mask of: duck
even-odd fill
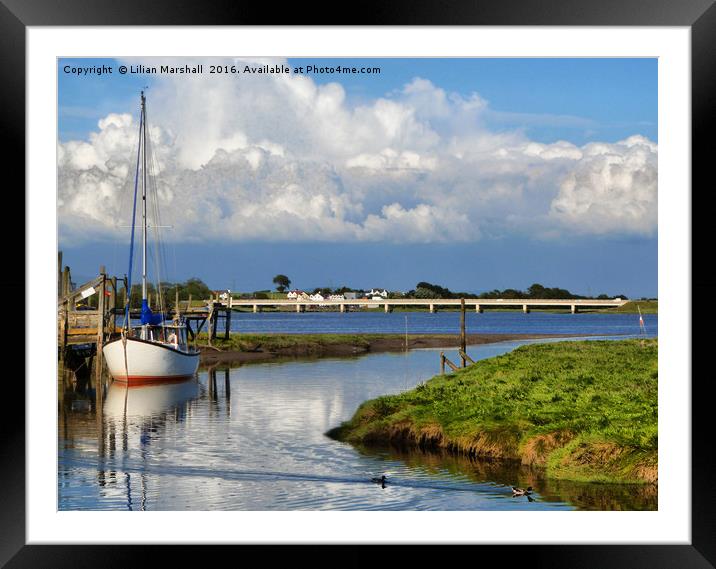
[[[512,490],[513,496],[528,496],[532,493],[533,489],[531,486],[528,486],[527,489],[524,489],[517,487],[512,486]]]
[[[379,478],[371,478],[371,482],[378,484],[380,484],[382,488],[385,488],[386,478],[386,477],[387,476],[383,475]]]

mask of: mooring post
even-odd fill
[[[57,280],[58,288],[58,299],[63,297],[62,282],[62,263],[63,255],[62,251],[58,251],[58,259],[57,272],[58,282]]]
[[[466,327],[465,320],[466,316],[465,309],[465,299],[461,297],[460,306],[460,345],[462,353],[466,353]],[[461,355],[462,363],[462,367],[467,367],[467,363],[465,357]]]
[[[71,284],[70,271],[69,267],[65,266],[63,271],[62,280],[62,296],[64,297],[70,293]]]
[[[116,276],[111,278],[111,293],[109,297],[109,304],[111,312],[111,334],[114,334],[116,330],[116,315],[115,308],[116,310],[117,288],[117,280]]]
[[[228,306],[226,309],[225,328],[225,340],[229,340],[230,336],[231,322],[232,311],[231,306],[231,299],[227,302]]]
[[[212,299],[209,304],[209,310],[207,326],[208,325],[207,331],[208,337],[208,343],[210,347],[212,345],[213,335],[214,330],[215,332],[214,323],[215,319],[214,310],[214,304]]]
[[[64,314],[62,324],[62,343],[63,359],[66,348],[68,340],[69,316],[69,310],[70,302],[68,298],[64,303],[63,310]]]
[[[445,357],[444,352],[440,352],[440,359],[441,371],[441,375],[444,375],[445,373]]]
[[[102,408],[103,396],[103,384],[102,380],[103,364],[102,350],[103,346],[105,321],[105,303],[106,281],[105,267],[100,265],[100,276],[101,278],[98,295],[97,324],[96,352],[95,359],[95,387],[96,409],[100,410]]]

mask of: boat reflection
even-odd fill
[[[183,423],[191,411],[192,407],[203,391],[196,377],[175,382],[164,381],[158,384],[136,385],[113,382],[108,389],[99,423],[101,430],[98,437],[98,461],[97,482],[104,492],[122,496],[128,510],[138,509],[146,510],[149,478],[143,470],[133,475],[128,472],[118,472],[115,466],[118,460],[139,460],[138,465],[146,465],[148,448],[172,425]],[[133,485],[139,492],[139,496],[132,496]],[[131,482],[132,476],[138,476],[138,485]]]
[[[124,383],[113,382],[110,386],[104,404],[104,414],[105,418],[142,417],[147,417],[164,413],[178,407],[182,404],[198,397],[201,393],[199,384],[195,378],[191,378],[180,381],[169,383],[165,381],[159,384],[141,385],[128,385]]]
[[[170,383],[165,381],[159,384],[139,385],[135,386],[117,382],[113,382],[108,390],[103,409],[105,417],[109,419],[116,419],[125,417],[147,417],[159,415],[177,408],[182,404],[198,397],[201,393],[199,384],[195,378]]]

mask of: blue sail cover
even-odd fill
[[[156,314],[153,313],[148,305],[147,299],[142,299],[141,316],[141,325],[160,325],[163,319],[163,314],[160,313]]]

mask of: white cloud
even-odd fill
[[[605,234],[616,232],[624,232],[646,235],[654,234],[657,226],[657,146],[643,137],[634,136],[615,144],[586,145],[584,151],[585,155],[561,183],[558,194],[551,204],[550,216],[578,233]]]
[[[148,92],[148,114],[164,222],[175,225],[169,237],[176,240],[229,239],[427,242],[476,240],[482,237],[516,232],[534,236],[608,233],[650,235],[656,231],[657,145],[638,134],[618,143],[591,143],[582,147],[563,141],[547,144],[531,141],[520,131],[493,132],[484,125],[490,105],[476,92],[465,96],[445,91],[425,78],[414,78],[401,90],[359,105],[350,105],[340,83],[318,85],[309,77],[288,75],[213,76],[211,81],[189,76],[163,79]],[[102,118],[88,140],[58,144],[58,212],[63,240],[78,240],[128,232],[116,226],[128,223],[135,165],[138,122],[131,114],[112,113]],[[260,60],[251,64],[275,64],[277,60]]]

